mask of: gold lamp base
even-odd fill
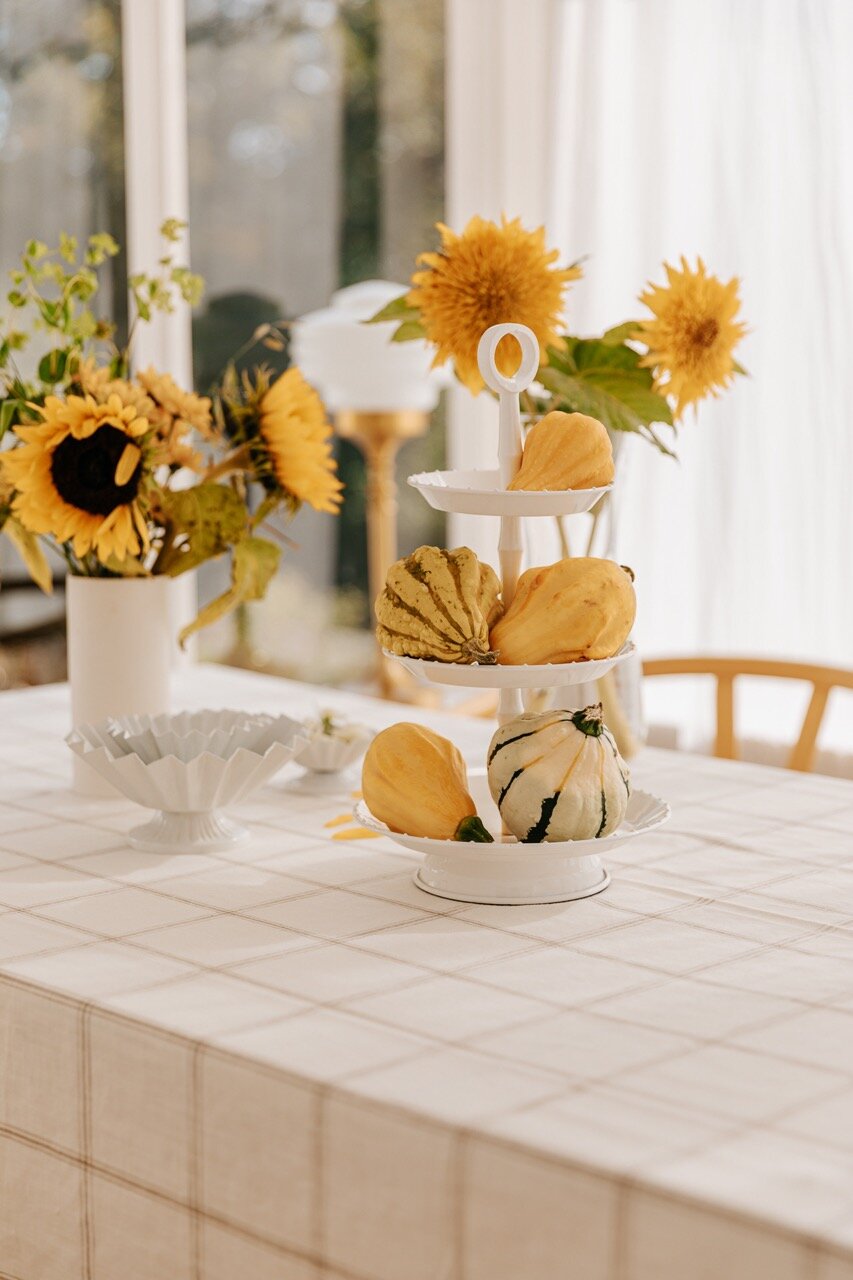
[[[366,520],[369,588],[372,606],[384,587],[388,570],[397,558],[397,489],[395,475],[396,455],[405,441],[423,436],[429,427],[429,413],[413,410],[378,412],[343,410],[335,415],[337,434],[355,444],[364,456],[366,475]],[[380,654],[378,672],[381,697],[426,705],[438,705],[435,691],[421,689],[403,669]]]

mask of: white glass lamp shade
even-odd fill
[[[417,340],[401,343],[390,341],[397,322],[368,325],[363,322],[406,290],[403,285],[377,280],[362,282],[334,293],[330,307],[302,316],[292,327],[291,356],[309,382],[317,389],[330,413],[348,410],[362,412],[433,411],[441,388],[445,383],[445,375],[431,369],[433,353],[425,341]]]

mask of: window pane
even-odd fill
[[[62,230],[83,238],[96,231],[109,231],[123,245],[125,236],[120,0],[6,0],[0,11],[0,266],[4,279],[30,237],[55,245]],[[119,323],[120,336],[127,324],[126,264],[122,255],[105,264],[102,309]]]
[[[192,265],[208,279],[207,298],[194,326],[195,379],[203,390],[259,323],[324,307],[337,287],[374,276],[406,281],[416,253],[431,242],[443,202],[443,0],[187,0]],[[347,490],[344,511],[338,520],[303,510],[288,531],[300,546],[285,553],[282,573],[301,575],[305,597],[322,591],[328,610],[330,593],[342,587],[352,620],[367,621],[363,466],[356,449],[341,443],[338,458]],[[400,551],[441,538],[441,520],[403,483],[400,492]],[[444,434],[437,414],[428,439],[406,446],[400,457],[400,476],[441,464]],[[253,609],[255,629],[262,637],[277,609],[275,590],[267,606]],[[251,358],[275,364],[274,353],[262,349]]]

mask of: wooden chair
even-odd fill
[[[806,682],[812,684],[812,693],[797,742],[791,751],[787,764],[790,769],[808,772],[812,770],[817,738],[822,722],[830,690],[836,686],[853,690],[853,670],[777,660],[741,658],[693,657],[655,659],[644,662],[643,671],[645,676],[658,676],[687,674],[713,676],[716,681],[716,731],[714,755],[734,760],[737,753],[734,724],[734,681],[741,676],[782,678]]]

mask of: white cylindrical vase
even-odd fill
[[[175,624],[175,594],[179,581],[166,576],[142,578],[97,578],[69,576],[66,583],[67,605],[68,676],[71,690],[72,726],[100,721],[111,715],[158,714],[171,710],[171,676],[178,652]],[[118,793],[76,755],[74,759],[74,789],[82,794],[101,797]]]

